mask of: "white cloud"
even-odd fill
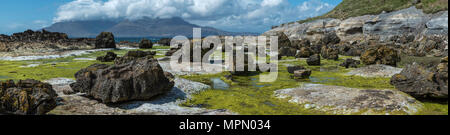
[[[327,12],[335,6],[316,0],[310,0],[305,2],[297,7],[289,4],[288,0],[109,0],[105,1],[99,0],[75,0],[60,7],[53,22],[76,20],[111,19],[122,18],[133,19],[137,19],[141,17],[158,17],[162,18],[181,17],[191,22],[199,25],[216,27],[232,31],[252,31],[261,32],[269,29],[271,25],[276,25],[287,22],[299,20],[308,17],[319,15]]]

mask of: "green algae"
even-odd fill
[[[151,49],[141,49],[127,50],[123,49],[119,50],[101,51],[93,52],[88,54],[84,54],[79,56],[72,56],[60,58],[52,59],[29,60],[25,61],[0,61],[0,76],[5,76],[0,78],[0,80],[6,80],[11,79],[16,80],[31,79],[42,80],[40,81],[47,80],[53,78],[66,78],[75,79],[74,74],[81,69],[89,66],[93,64],[112,64],[112,62],[101,62],[93,60],[75,60],[78,58],[90,58],[94,59],[99,56],[104,56],[108,52],[113,52],[121,56],[125,55],[129,51],[141,50],[142,51],[156,51],[162,53],[155,49],[166,49],[170,47],[162,46],[156,46]],[[37,66],[31,67],[25,67],[31,64],[37,64]],[[165,56],[157,55],[154,57],[157,58],[163,57]]]
[[[183,104],[185,106],[198,106],[210,109],[227,109],[243,115],[329,115],[334,113],[325,111],[327,109],[321,109],[317,110],[304,108],[305,104],[300,104],[290,103],[288,99],[280,99],[274,96],[274,91],[289,88],[294,88],[306,83],[310,83],[341,86],[353,88],[370,89],[396,89],[389,82],[391,78],[369,78],[357,76],[350,76],[344,74],[352,70],[337,66],[349,57],[343,56],[338,61],[330,60],[322,60],[322,66],[308,66],[305,59],[297,60],[293,57],[284,57],[279,62],[279,67],[278,78],[275,82],[269,83],[263,83],[259,82],[259,76],[267,74],[266,72],[259,75],[247,76],[234,76],[233,81],[227,80],[224,76],[230,74],[227,72],[216,74],[180,76],[183,78],[204,83],[210,85],[212,83],[210,78],[220,78],[230,85],[229,90],[217,90],[211,89],[194,95],[192,99]],[[423,108],[416,113],[419,115],[423,114],[427,115],[434,114],[448,115],[448,105],[425,102]],[[309,79],[297,80],[292,77],[287,71],[287,65],[301,65],[314,71]],[[402,111],[395,111],[377,110],[368,113],[371,114],[377,114],[404,115],[409,114]],[[369,112],[366,110],[362,110],[356,113],[351,113],[351,115],[363,115]],[[358,65],[360,67],[365,65]]]

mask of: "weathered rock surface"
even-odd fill
[[[21,80],[16,84],[11,79],[10,81],[0,82],[0,112],[4,112],[9,113],[20,115],[43,115],[50,111],[56,107],[56,99],[57,95],[50,84],[44,83],[34,80]]]
[[[100,48],[116,48],[116,46],[114,36],[111,32],[103,32],[101,33],[96,37],[95,48],[99,49]]]
[[[307,59],[307,64],[311,66],[320,66],[321,64],[321,58],[319,54],[315,54],[311,56]]]
[[[429,68],[423,66],[416,63],[408,66],[399,74],[394,75],[391,80],[391,84],[395,86],[399,90],[411,95],[412,96],[419,99],[438,100],[448,100],[448,57],[445,57],[440,64]]]
[[[313,51],[309,48],[305,47],[301,47],[300,50],[298,50],[295,56],[297,58],[309,58],[312,54],[313,56]]]
[[[103,62],[110,62],[114,61],[117,57],[117,54],[116,54],[112,52],[106,52],[108,53],[104,56],[97,57],[96,61],[97,60]]]
[[[390,48],[384,45],[380,45],[382,46],[373,47],[367,50],[362,54],[361,59],[362,62],[367,65],[380,64],[388,65],[393,66],[395,67],[400,60],[400,56],[398,56],[398,51],[392,48]]]
[[[347,75],[353,75],[365,77],[378,77],[389,78],[396,74],[400,73],[403,70],[400,68],[398,68],[386,65],[370,65],[368,66],[362,67],[354,69],[346,74]]]
[[[153,48],[153,44],[150,40],[146,39],[142,39],[139,44],[139,48],[144,49],[148,49]]]
[[[303,106],[308,109],[323,111],[334,114],[352,114],[356,113],[361,114],[382,114],[382,115],[394,113],[400,113],[413,114],[422,108],[421,104],[413,98],[401,92],[394,90],[370,90],[351,88],[336,86],[332,86],[316,84],[303,84],[301,87],[288,89],[279,90],[275,91],[275,96],[279,98],[290,98],[289,102],[296,103]]]
[[[80,92],[85,93],[92,98],[97,99],[104,103],[116,103],[137,100],[148,100],[155,96],[166,93],[171,90],[174,85],[173,77],[170,73],[164,72],[157,62],[159,61],[150,57],[137,58],[129,61],[122,60],[111,66],[100,64],[95,64],[88,67],[77,72],[75,75],[77,82],[70,85],[75,92]]]

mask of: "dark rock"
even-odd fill
[[[313,56],[313,54],[312,50],[306,47],[302,47],[298,52],[297,50],[297,54],[294,56],[297,58],[309,58],[312,54]]]
[[[103,32],[99,34],[96,38],[95,47],[96,49],[103,48],[116,48],[116,46],[114,36],[111,32]]]
[[[43,115],[50,111],[56,107],[56,99],[57,95],[56,93],[50,84],[41,82],[36,80],[32,80],[28,79],[29,80],[20,80],[16,85],[13,80],[2,82],[0,82],[0,112],[3,112],[20,115]]]
[[[158,42],[158,44],[165,46],[170,46],[171,39],[169,38],[161,38]]]
[[[293,57],[297,54],[297,49],[293,48],[286,47],[282,47],[279,51],[280,51],[279,54],[280,56],[284,56]]]
[[[361,59],[362,62],[367,65],[380,64],[388,65],[396,67],[398,62],[400,61],[400,56],[398,56],[398,51],[394,49],[388,47],[384,45],[382,46],[375,47],[367,50],[362,54]]]
[[[351,59],[347,59],[342,63],[339,65],[346,68],[357,68],[359,64],[360,64],[362,63],[358,60]]]
[[[302,70],[306,69],[302,66],[288,66],[287,69],[289,73],[294,74],[294,71],[298,70]]]
[[[149,49],[153,48],[153,44],[150,40],[146,39],[142,39],[139,44],[139,48],[144,49]]]
[[[281,48],[291,48],[292,45],[290,40],[287,35],[283,32],[279,32],[277,35],[279,36],[278,43],[279,50]]]
[[[70,85],[75,92],[79,92],[86,93],[87,95],[104,103],[116,103],[137,100],[148,100],[157,95],[163,94],[170,91],[174,86],[174,76],[167,72],[164,72],[157,60],[150,57],[143,57],[141,58],[137,58],[126,63],[120,63],[113,65],[95,64],[88,67],[77,72],[75,76],[77,82]]]
[[[294,71],[294,78],[299,79],[307,79],[311,76],[312,72],[311,70],[304,69],[302,70],[298,70]]]
[[[53,32],[49,32],[45,30],[40,31],[26,30],[26,31],[19,33],[15,33],[10,36],[4,35],[0,35],[0,41],[7,42],[38,42],[47,41],[55,43],[56,42],[61,42],[68,41],[69,39],[67,35],[68,34],[63,33]]]
[[[327,46],[323,46],[321,50],[321,55],[324,59],[337,60],[339,59],[339,50],[335,48],[332,48]]]
[[[320,66],[321,64],[321,60],[320,55],[316,54],[315,54],[311,56],[307,59],[307,64],[311,66]]]
[[[116,54],[112,52],[106,52],[108,53],[104,56],[97,57],[97,60],[103,62],[110,62],[114,61],[117,57],[117,54]]]
[[[327,33],[326,33],[320,41],[322,45],[332,45],[337,44],[342,40],[335,34],[337,33],[331,32]]]
[[[147,57],[152,58],[153,58],[153,56],[157,53],[153,51],[130,51],[127,53],[122,57],[116,58],[114,62],[118,65],[127,63],[138,59],[139,58]]]
[[[448,100],[448,62],[443,61],[439,65],[429,68],[423,66],[416,63],[409,65],[399,74],[394,75],[391,80],[391,84],[395,86],[399,90],[419,99],[430,100]]]

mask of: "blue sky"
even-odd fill
[[[192,23],[205,26],[211,26],[230,31],[241,31],[262,32],[272,25],[276,25],[280,23],[302,19],[308,17],[326,13],[343,0],[233,0],[208,0],[210,1],[192,0],[201,2],[191,4],[177,3],[172,0],[164,0],[164,8],[160,9],[156,7],[146,9],[138,6],[147,4],[154,5],[153,0],[128,0],[132,1],[136,4],[123,4],[126,0],[29,0],[19,0],[9,1],[2,1],[0,8],[0,34],[9,34],[26,30],[27,29],[39,29],[59,21],[82,20],[121,17],[132,19],[138,17],[150,15],[154,17],[167,17],[180,16]],[[170,10],[165,12],[166,7],[174,7],[175,10]],[[325,8],[318,10],[315,8],[326,4]],[[301,9],[302,13],[298,11],[303,4],[305,9]],[[257,6],[252,5],[251,1],[257,2]],[[242,4],[248,7],[242,10]],[[120,9],[127,9],[126,13]],[[241,7],[233,7],[236,5],[241,5]],[[212,9],[209,7],[217,7],[217,9]],[[134,6],[137,10],[132,10]],[[113,15],[105,13],[115,13]],[[223,6],[231,6],[226,8]]]

